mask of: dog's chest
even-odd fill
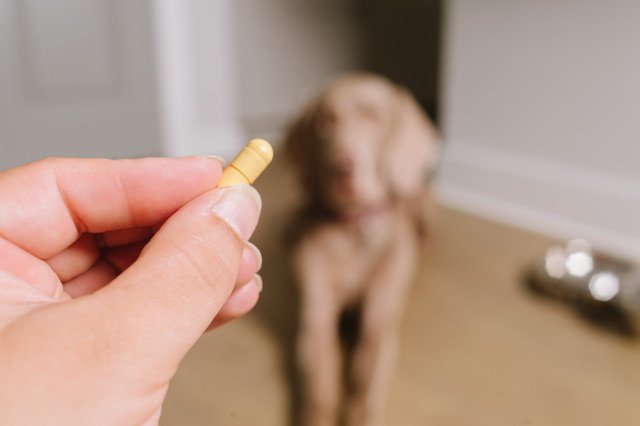
[[[402,224],[394,214],[385,215],[355,224],[340,224],[332,226],[328,233],[323,252],[326,257],[326,265],[334,271],[340,271],[334,276],[336,289],[346,301],[355,299],[362,293],[375,270],[392,258],[391,254],[397,246],[407,239],[407,227]]]

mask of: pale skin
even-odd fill
[[[183,357],[205,331],[248,312],[257,302],[262,283],[258,274],[261,254],[248,241],[257,223],[260,210],[259,194],[247,186],[212,190],[221,174],[221,165],[215,159],[193,157],[178,159],[103,160],[49,159],[0,173],[0,424],[57,424],[72,425],[157,424],[169,383]]]

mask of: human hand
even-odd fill
[[[45,160],[0,173],[0,424],[110,424],[157,424],[169,382],[183,357],[205,330],[248,312],[256,303],[262,284],[256,273],[261,263],[259,251],[246,243],[257,223],[261,205],[258,193],[248,185],[212,190],[221,174],[220,164],[213,159],[191,157],[179,159],[102,160],[60,159]]]

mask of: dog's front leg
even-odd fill
[[[335,295],[332,291],[333,287],[329,268],[320,267],[316,262],[321,258],[316,254],[310,254],[297,261],[298,270],[297,272],[300,289],[300,318],[296,350],[297,361],[303,385],[302,424],[306,426],[334,426],[338,423],[341,383],[341,363],[340,346],[338,330],[339,312]]]
[[[337,422],[340,394],[340,360],[338,330],[337,320],[333,322],[333,312],[304,312],[298,337],[297,350],[298,364],[302,377],[304,397],[302,411],[302,418],[304,426],[335,426]]]
[[[378,268],[368,284],[367,292],[363,301],[360,334],[351,360],[350,386],[346,410],[346,425],[351,426],[377,426],[383,424],[385,403],[393,374],[399,343],[399,328],[406,295],[414,271],[417,251],[415,243],[407,241],[395,249],[390,256]]]

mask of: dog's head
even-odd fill
[[[290,128],[286,143],[286,147],[296,164],[307,194],[312,204],[335,213],[348,215],[383,205],[392,199],[412,196],[425,185],[426,176],[436,159],[436,132],[430,121],[409,92],[380,76],[368,74],[355,74],[341,78],[331,84],[309,103]]]

